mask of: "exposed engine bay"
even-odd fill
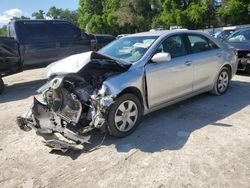
[[[245,71],[246,71],[250,72],[250,51],[242,50],[238,50],[238,70]]]
[[[64,75],[51,74],[49,81],[37,91],[43,95],[43,101],[39,102],[35,97],[33,105],[29,111],[23,116],[17,118],[17,123],[22,130],[28,131],[34,128],[39,136],[45,137],[45,145],[57,150],[67,151],[69,149],[83,149],[83,144],[88,143],[91,135],[89,134],[93,129],[98,128],[105,132],[107,131],[106,124],[106,114],[109,107],[114,103],[116,96],[112,94],[103,82],[108,78],[124,72],[128,70],[129,66],[120,64],[114,60],[93,52],[87,55],[90,55],[89,62],[84,65],[79,71],[73,71]]]

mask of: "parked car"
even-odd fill
[[[3,92],[4,88],[4,83],[2,79],[2,77],[10,75],[22,71],[22,64],[20,56],[19,47],[18,43],[16,42],[14,38],[2,37],[0,37],[0,94]]]
[[[97,36],[99,41],[96,41],[96,37],[88,34],[74,25],[69,22],[61,20],[17,20],[9,23],[7,27],[7,36],[15,38],[18,42],[20,46],[20,52],[22,60],[24,66],[41,64],[50,63],[68,56],[71,55],[88,51],[93,50],[97,50],[108,43],[115,39],[111,38],[105,38],[104,42],[102,37]]]
[[[250,28],[241,28],[243,29],[239,29],[233,33],[228,37],[225,40],[226,43],[232,46],[237,49],[238,63],[238,70],[243,71],[244,71],[249,74],[250,74]]]
[[[95,35],[98,47],[98,49],[100,49],[110,43],[111,41],[116,40],[116,37],[112,36],[113,35],[103,34],[97,34]]]
[[[41,103],[35,98],[33,106],[23,117],[18,117],[18,124],[21,129],[26,130],[35,129],[42,136],[47,137],[46,145],[56,149],[65,149],[74,148],[76,144],[82,144],[87,143],[93,129],[100,129],[116,137],[125,137],[135,130],[144,115],[156,110],[204,92],[210,92],[216,95],[222,95],[227,92],[230,81],[237,69],[236,57],[233,49],[224,45],[205,33],[185,30],[174,30],[172,31],[161,31],[141,33],[125,36],[111,43],[97,52],[89,52],[71,56],[48,66],[45,70],[45,74],[50,80],[37,91],[43,94],[45,103]],[[56,133],[60,133],[68,140],[74,141],[74,144],[55,138],[51,139],[46,136]]]
[[[216,35],[213,36],[219,40],[223,41],[225,39],[232,33],[237,30],[237,27],[235,26],[231,26],[229,27],[223,27],[222,32],[221,30],[218,34],[217,32]]]

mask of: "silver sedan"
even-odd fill
[[[123,137],[133,132],[139,123],[143,115],[172,104],[205,92],[209,92],[218,95],[224,94],[228,89],[230,81],[236,72],[237,68],[236,52],[220,43],[215,39],[204,33],[185,30],[175,30],[173,31],[161,31],[140,33],[126,36],[114,41],[102,49],[98,52],[90,52],[74,55],[49,65],[45,70],[45,74],[49,79],[48,83],[41,87],[38,91],[43,93],[45,103],[41,103],[35,99],[33,107],[25,116],[18,118],[18,124],[21,129],[25,130],[36,129],[39,135],[55,133],[56,132],[60,133],[66,138],[77,143],[83,143],[89,141],[84,135],[89,134],[93,129],[97,128],[117,137]],[[47,145],[54,147],[61,145],[65,148],[73,146],[57,140],[48,140]]]
[[[227,47],[205,33],[184,30],[178,31],[165,31],[141,33],[128,36],[114,42],[102,49],[100,53],[116,59],[121,59],[132,64],[129,70],[123,73],[104,81],[104,85],[109,88],[110,92],[119,96],[110,110],[109,117],[109,129],[111,133],[116,136],[123,136],[132,132],[139,123],[141,116],[156,110],[191,97],[205,92],[209,92],[218,95],[224,94],[227,90],[231,79],[236,72],[237,68],[236,54],[234,50]]]

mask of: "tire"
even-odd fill
[[[213,90],[209,93],[211,93],[218,96],[225,94],[227,92],[230,82],[230,76],[229,69],[227,67],[223,67],[218,75],[218,76],[214,85]]]
[[[1,77],[0,79],[0,94],[2,94],[4,90],[4,86],[5,88],[4,83]]]
[[[107,127],[110,135],[114,136],[115,137],[124,137],[132,133],[136,128],[139,124],[142,116],[142,109],[141,104],[139,100],[135,95],[131,94],[124,94],[117,98],[116,102],[111,106],[107,115],[107,119],[108,123]]]
[[[248,74],[250,74],[250,65],[249,63],[246,67],[245,73],[246,72]]]

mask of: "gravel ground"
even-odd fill
[[[250,77],[246,75],[238,75],[233,78],[228,92],[223,96],[219,97],[203,94],[193,98],[145,116],[143,122],[133,134],[125,138],[117,139],[107,136],[100,149],[88,153],[68,152],[64,155],[59,152],[52,152],[49,148],[45,147],[34,131],[24,132],[18,129],[15,122],[16,117],[23,114],[30,106],[36,89],[45,82],[41,74],[41,69],[33,69],[3,79],[7,85],[4,94],[0,96],[0,187],[92,187],[148,187],[152,188],[179,187],[205,187],[246,188],[250,186]],[[93,137],[93,145],[101,142],[103,134],[96,132]]]

